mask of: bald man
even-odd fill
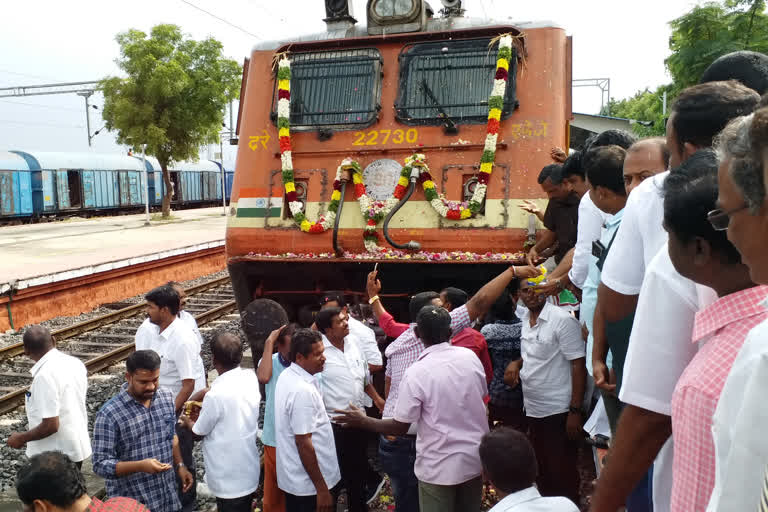
[[[14,432],[7,440],[8,446],[19,449],[26,445],[26,456],[30,457],[46,451],[60,451],[67,455],[80,467],[83,460],[91,455],[91,447],[87,426],[88,425],[86,404],[87,382],[87,371],[82,361],[56,350],[54,340],[49,330],[39,325],[33,325],[26,330],[23,336],[24,354],[35,362],[30,371],[34,379],[26,395],[26,411],[29,430],[25,432]]]
[[[211,491],[217,498],[217,508],[219,512],[251,512],[253,496],[259,485],[260,473],[260,457],[256,441],[258,426],[260,399],[259,384],[254,370],[240,368],[243,347],[241,340],[233,334],[221,332],[214,335],[211,345],[213,365],[218,374],[204,398],[199,416],[195,422],[184,416],[181,420],[185,427],[190,428],[195,435],[203,439],[203,451],[206,473],[206,482]]]

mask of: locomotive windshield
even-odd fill
[[[480,124],[486,122],[488,113],[488,99],[496,67],[495,59],[499,45],[489,48],[489,39],[463,40],[408,45],[400,53],[400,68],[399,91],[396,103],[397,119],[405,124],[420,125],[440,125],[449,120],[457,124]],[[504,99],[503,120],[517,107],[516,93],[516,60],[513,48],[513,57],[510,61],[509,78]]]
[[[354,128],[368,125],[374,122],[380,107],[381,89],[381,56],[377,49],[359,49],[361,50],[298,53],[291,56],[291,104],[290,121],[292,130],[311,130],[321,128],[339,129]],[[273,119],[276,119],[277,83],[273,95]]]

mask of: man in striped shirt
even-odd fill
[[[370,302],[382,328],[388,336],[392,336],[393,332],[401,332],[396,340],[387,347],[385,354],[387,358],[385,393],[386,397],[382,418],[392,418],[399,393],[400,383],[406,370],[417,360],[425,348],[424,343],[414,334],[414,324],[408,325],[395,323],[391,315],[387,313],[378,297],[382,285],[376,277],[377,272],[373,271],[368,275],[367,288]],[[389,475],[394,494],[397,512],[405,512],[418,511],[418,482],[414,473],[414,466],[416,454],[414,427],[404,436],[381,436],[379,450],[380,461],[385,472]],[[528,266],[511,266],[483,287],[465,304],[450,311],[452,330],[454,334],[470,326],[475,319],[484,315],[513,279],[535,277],[541,272],[536,268]],[[423,307],[429,305],[442,306],[440,296],[435,292],[422,292],[413,297],[409,305],[409,315],[413,321]]]

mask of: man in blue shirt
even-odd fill
[[[265,385],[266,402],[262,435],[261,439],[264,447],[264,462],[263,507],[265,512],[285,512],[285,496],[282,490],[277,486],[276,457],[275,419],[275,391],[278,379],[284,369],[290,366],[290,357],[291,337],[295,331],[294,324],[287,326],[282,326],[271,333],[265,342],[262,359],[259,361],[256,373],[259,383]],[[273,351],[276,346],[277,351]]]
[[[174,469],[178,472],[185,492],[193,485],[193,476],[183,463],[175,433],[176,419],[173,394],[165,389],[159,389],[160,357],[152,350],[140,350],[133,353],[126,361],[126,381],[119,392],[102,407],[95,420],[93,435],[93,470],[106,480],[107,495],[130,497],[145,505],[154,512],[179,512],[182,508],[177,491]]]

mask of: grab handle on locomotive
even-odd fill
[[[348,170],[346,170],[341,174],[340,184],[341,188],[340,190],[341,200],[339,201],[335,219],[332,237],[332,241],[334,252],[337,257],[342,257],[344,253],[343,247],[340,246],[338,240],[338,231],[343,208],[346,186],[350,178],[350,174]]]
[[[400,244],[392,240],[388,232],[389,223],[398,210],[409,200],[415,189],[416,183],[421,170],[418,166],[413,166],[410,177],[410,183],[405,195],[400,201],[390,212],[384,220],[383,229],[383,233],[385,238],[389,244],[398,249],[405,250],[416,251],[420,250],[421,246],[417,241],[412,240],[405,244]]]

